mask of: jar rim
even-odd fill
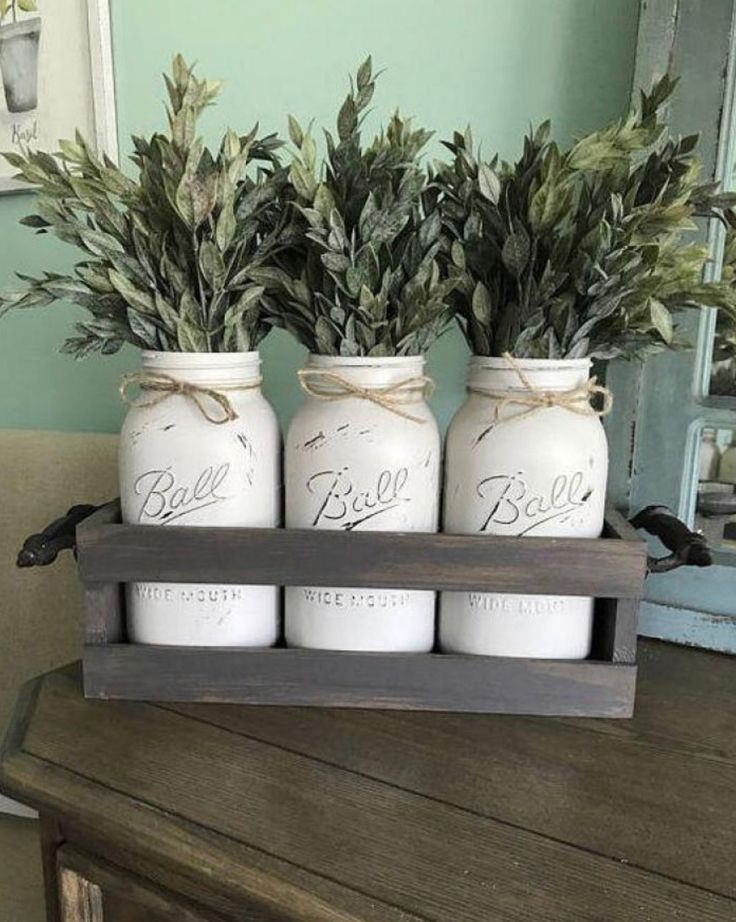
[[[192,369],[210,366],[221,368],[235,367],[260,363],[260,354],[258,350],[235,352],[185,352],[154,350],[141,350],[142,364],[161,364],[175,370]]]
[[[307,359],[308,365],[321,366],[328,366],[341,365],[359,368],[372,366],[391,367],[402,367],[425,362],[427,358],[422,354],[403,356],[352,356],[346,357],[334,355],[328,355],[317,353],[309,353]]]
[[[524,371],[586,370],[591,367],[592,361],[589,357],[574,359],[548,359],[526,358],[513,358],[514,365],[503,357],[478,355],[474,354],[469,359],[469,368],[488,369],[502,371],[513,371],[516,365]]]

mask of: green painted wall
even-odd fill
[[[221,103],[207,114],[207,132],[219,132],[228,125],[246,130],[257,119],[264,128],[284,130],[285,112],[329,124],[345,91],[347,74],[371,51],[376,67],[385,67],[374,105],[381,118],[397,105],[442,136],[470,122],[485,151],[515,156],[527,126],[551,116],[560,139],[594,128],[625,111],[633,66],[639,0],[280,0],[257,4],[250,0],[111,0],[121,155],[127,155],[129,133],[148,133],[162,124],[162,73],[175,50],[199,62],[201,73],[227,80]],[[135,351],[77,362],[55,352],[77,310],[60,304],[46,311],[12,315],[0,322],[0,427],[116,431],[123,415],[116,388],[119,375],[136,364]],[[32,203],[27,194],[0,198],[0,286],[11,287],[13,270],[30,272],[65,267],[72,255],[65,246],[16,225]],[[266,390],[285,421],[299,401],[294,375],[303,351],[282,334],[273,334],[264,346]],[[434,406],[444,424],[461,398],[467,349],[454,330],[430,352],[430,369],[438,384]]]

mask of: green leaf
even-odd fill
[[[501,257],[504,265],[509,272],[514,276],[518,278],[526,268],[529,260],[530,252],[530,242],[527,234],[520,226],[516,231],[512,232],[505,240],[503,245]]]
[[[10,165],[19,170],[23,169],[27,163],[26,159],[19,153],[12,151],[1,152],[3,159]]]
[[[480,193],[489,201],[495,204],[498,201],[501,189],[501,185],[497,175],[493,169],[487,164],[482,162],[478,164],[478,184]]]
[[[674,334],[674,327],[672,317],[666,306],[660,301],[655,298],[650,298],[648,303],[651,321],[654,327],[663,339],[665,343],[669,344],[672,342]]]
[[[290,139],[297,148],[301,148],[304,138],[304,134],[297,120],[292,116],[288,114],[288,128]]]
[[[120,242],[114,237],[108,234],[90,229],[80,229],[79,235],[86,249],[94,255],[101,257],[109,257],[112,255],[123,252],[123,248]]]
[[[231,203],[226,203],[220,212],[217,219],[215,233],[216,243],[221,252],[225,252],[233,241],[237,230],[237,224],[233,208]]]
[[[294,187],[300,197],[310,202],[312,201],[316,191],[317,184],[313,175],[298,161],[294,160],[291,165],[289,176]]]
[[[23,225],[38,229],[44,229],[53,226],[50,222],[38,215],[29,215],[20,219],[19,223]]]
[[[314,207],[322,216],[327,221],[331,212],[335,205],[335,201],[331,191],[325,183],[320,183],[317,188],[314,197]]]
[[[74,163],[80,164],[84,164],[87,159],[86,152],[83,146],[68,140],[60,140],[58,143],[63,158]]]
[[[548,181],[539,188],[532,198],[529,208],[529,221],[533,232],[539,234],[553,227],[557,223],[562,213],[570,206],[570,196],[558,184]]]
[[[259,302],[265,291],[263,286],[254,285],[246,289],[234,304],[229,307],[225,314],[224,323],[227,326],[239,323],[241,322],[245,313],[254,308],[258,307]]]
[[[221,143],[221,149],[229,162],[237,161],[242,153],[241,142],[237,133],[229,129],[226,134]]]
[[[199,327],[184,319],[180,319],[177,329],[177,340],[180,350],[186,352],[205,352],[209,351],[206,334]]]
[[[167,330],[176,335],[179,319],[179,315],[172,305],[157,290],[154,294],[155,305],[157,313]]]
[[[288,290],[291,284],[291,278],[288,273],[276,266],[252,266],[244,271],[244,276],[269,290]]]
[[[364,110],[370,103],[374,94],[375,86],[372,82],[359,89],[355,99],[355,105],[357,110],[360,111]]]
[[[458,269],[464,269],[466,264],[464,248],[460,242],[456,240],[451,244],[451,256],[452,262]]]
[[[181,319],[191,326],[199,327],[202,316],[202,309],[191,293],[188,290],[183,292],[179,302],[179,314]]]
[[[438,210],[434,210],[422,223],[419,228],[417,238],[420,246],[426,249],[439,238],[441,229],[441,218]]]
[[[302,160],[306,169],[307,169],[311,175],[313,172],[316,161],[316,146],[314,140],[310,135],[306,135],[303,140],[300,151]]]
[[[357,73],[356,81],[356,85],[359,90],[363,89],[371,82],[372,68],[372,59],[370,54],[360,66]]]
[[[374,290],[378,286],[380,279],[380,260],[373,245],[368,243],[359,251],[356,261],[356,268],[360,277],[360,283],[355,290],[355,293],[359,293],[363,285],[366,285],[370,290]]]
[[[127,318],[130,329],[136,337],[141,340],[146,348],[155,349],[158,347],[158,330],[155,324],[148,318],[131,307],[127,311]]]
[[[348,257],[340,253],[328,251],[322,254],[321,259],[322,264],[328,269],[333,272],[342,273],[351,267],[351,262]]]
[[[193,229],[197,228],[211,213],[216,203],[216,188],[217,178],[215,174],[203,179],[196,175],[192,176],[185,175],[177,187],[175,199],[179,213],[186,224]]]
[[[327,354],[335,354],[335,332],[329,321],[324,317],[319,317],[315,324],[315,339],[320,353]]]
[[[77,279],[61,277],[46,281],[44,285],[44,289],[58,299],[63,299],[78,303],[84,304],[94,297],[87,284]]]
[[[123,274],[115,269],[110,269],[108,273],[108,277],[111,284],[114,288],[132,308],[143,313],[152,314],[156,314],[154,299],[151,294],[140,289]]]
[[[487,326],[490,324],[492,315],[492,303],[490,295],[485,285],[479,280],[475,286],[472,297],[472,312],[477,322],[483,326]]]
[[[338,131],[338,136],[341,141],[345,141],[349,139],[357,127],[357,112],[353,98],[349,94],[343,104],[338,115],[337,125]]]
[[[226,269],[222,255],[216,244],[209,240],[204,240],[200,246],[198,259],[200,269],[204,278],[212,289],[216,291],[221,290],[224,284],[226,273]]]
[[[377,247],[389,242],[396,238],[406,225],[409,219],[409,214],[403,211],[377,211],[366,220],[364,234],[368,240]]]
[[[107,272],[102,269],[98,264],[80,264],[76,266],[76,273],[89,288],[96,293],[103,294],[114,293],[115,289],[109,279]]]

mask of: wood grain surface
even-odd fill
[[[530,660],[463,655],[354,653],[279,648],[258,650],[159,647],[129,644],[84,647],[84,688],[86,697],[177,702],[194,701],[330,707],[375,708],[493,713],[630,717],[633,708],[636,666],[589,661]]]

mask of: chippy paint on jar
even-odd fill
[[[121,433],[119,456],[123,521],[150,526],[216,526],[275,527],[280,521],[280,435],[276,417],[260,391],[260,360],[257,352],[209,354],[143,352],[142,373],[162,374],[225,394],[238,418],[218,425],[206,419],[191,398],[180,394],[168,395],[151,406],[130,406]],[[132,583],[127,586],[127,623],[129,639],[137,643],[214,646],[271,646],[280,634],[279,589],[272,586],[227,586],[185,583]],[[142,391],[140,404],[160,396],[156,391]]]
[[[603,526],[607,470],[607,442],[599,417],[576,413],[557,405],[533,409],[502,400],[525,393],[517,373],[504,359],[472,357],[468,384],[486,394],[471,391],[450,425],[446,444],[444,527],[445,532],[524,536],[599,537]],[[444,651],[504,656],[582,659],[590,653],[594,600],[584,597],[465,592],[441,593],[439,636]],[[586,360],[520,360],[520,368],[531,386],[546,391],[571,391],[587,382],[590,361]],[[495,408],[499,406],[499,420],[495,421]],[[531,586],[535,575],[529,572]]]
[[[290,425],[285,447],[286,527],[342,530],[403,531],[436,531],[438,522],[440,451],[440,438],[436,423],[420,392],[406,409],[422,421],[408,419],[368,400],[353,395],[327,401],[308,395]],[[435,593],[424,591],[330,587],[287,587],[285,597],[285,634],[289,646],[341,650],[388,651],[428,651],[433,647],[435,632]],[[380,388],[423,375],[423,357],[360,358],[354,359],[326,356],[309,356],[308,369],[326,369],[363,388]]]

